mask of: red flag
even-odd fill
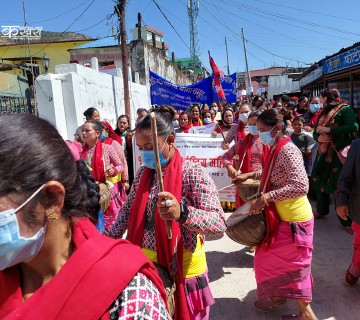
[[[220,80],[220,76],[222,78],[224,77],[223,73],[218,67],[211,56],[209,51],[209,57],[210,65],[212,69],[214,77],[214,86],[217,93],[218,97],[220,100],[222,99],[226,100],[224,91],[223,91]]]

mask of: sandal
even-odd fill
[[[258,310],[262,312],[269,312],[277,309],[281,306],[286,303],[287,300],[285,299],[280,299],[279,301],[273,302],[271,298],[263,300],[256,300],[254,303],[254,307]]]
[[[345,274],[344,280],[347,285],[352,286],[356,284],[356,283],[359,279],[359,277],[357,277],[353,276],[350,272],[350,269],[351,265],[347,270]]]

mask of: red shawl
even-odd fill
[[[237,137],[237,141],[240,141],[244,139],[245,137],[245,130],[244,132],[245,126],[244,124],[241,120],[238,124],[238,130]]]
[[[73,227],[73,242],[75,246],[75,251],[54,278],[35,292],[26,302],[22,302],[22,294],[20,284],[21,278],[19,265],[0,271],[0,319],[19,319],[23,320],[44,319],[87,319],[92,320],[109,319],[109,308],[115,300],[138,272],[142,273],[150,279],[160,291],[165,302],[166,296],[160,279],[155,268],[143,254],[139,248],[124,240],[115,240],[100,234],[92,223],[86,218],[81,218]]]
[[[241,143],[238,151],[239,161],[239,165],[241,164],[243,157],[244,159],[242,165],[240,169],[241,173],[246,173],[250,172],[251,155],[251,151],[253,138],[254,137],[250,134],[249,133]],[[269,153],[269,147],[265,145],[263,145],[262,154],[262,165],[264,168],[265,162]],[[236,203],[237,207],[239,207],[245,203],[240,197],[237,191],[236,193]],[[245,152],[245,156],[244,155]]]
[[[157,258],[160,265],[166,268],[171,276],[173,277],[175,265],[171,263],[176,259],[176,272],[175,276],[176,288],[176,307],[174,319],[178,320],[189,319],[188,309],[183,282],[184,282],[183,271],[183,240],[179,223],[171,220],[172,238],[169,240],[167,236],[166,223],[161,217],[156,206],[154,213],[155,217],[155,230],[157,249]],[[148,198],[151,184],[155,171],[147,168],[145,168],[140,180],[132,206],[129,220],[128,235],[127,239],[132,243],[141,247],[143,239],[145,220],[146,216],[145,211],[148,204]],[[181,203],[182,187],[182,168],[183,160],[177,149],[175,149],[175,155],[166,168],[164,178],[164,190],[171,193],[175,196],[179,203]],[[175,250],[177,255],[173,257]]]
[[[109,138],[105,139],[104,143],[111,144],[113,139],[114,140],[117,141],[121,146],[122,144],[122,138],[116,134],[112,127],[111,126],[108,122],[104,121],[103,124],[107,127],[109,135]],[[110,141],[107,141],[108,140]]]
[[[265,248],[267,248],[275,241],[275,237],[277,233],[279,226],[280,222],[276,207],[274,202],[270,202],[269,205],[264,207],[265,211],[266,223],[266,235],[261,245]],[[265,193],[270,192],[271,188],[270,177],[266,186],[265,185],[268,174],[272,174],[268,172],[274,168],[270,168],[272,162],[273,162],[272,166],[274,166],[277,157],[282,147],[286,144],[292,140],[288,137],[284,138],[281,138],[276,145],[271,148],[270,153],[266,160],[262,175],[261,186],[261,191],[265,189]]]
[[[98,140],[97,145],[96,143],[94,155],[91,163],[91,167],[92,169],[91,174],[97,182],[98,181],[104,183],[106,182],[106,178],[104,166],[103,155],[103,146],[100,140]],[[86,163],[87,154],[89,150],[89,148],[86,144],[83,149],[82,157]]]

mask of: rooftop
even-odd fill
[[[31,43],[47,43],[60,42],[81,41],[86,41],[93,40],[93,39],[86,35],[73,32],[57,32],[45,31],[41,31],[41,38],[39,39],[32,39],[28,41]],[[27,40],[23,39],[17,39],[5,37],[0,37],[0,46],[14,45],[27,43]]]
[[[116,37],[111,36],[109,37],[108,37],[100,39],[83,44],[73,48],[70,50],[77,49],[96,48],[102,47],[106,47],[119,46],[118,39],[117,41]]]

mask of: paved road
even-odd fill
[[[344,273],[351,260],[352,252],[352,236],[346,233],[341,227],[333,210],[327,218],[315,221],[314,249],[312,269],[314,281],[314,290],[312,307],[319,320],[329,319],[334,320],[360,320],[360,283],[352,287],[345,285],[343,279]],[[284,307],[271,313],[264,314],[254,309],[253,303],[256,298],[256,285],[253,267],[253,254],[249,253],[247,248],[234,242],[225,235],[219,238],[207,239],[206,247],[210,281],[216,304],[211,307],[210,320],[230,319],[259,320],[281,319],[281,314],[297,314],[297,309],[295,301],[288,301]]]

